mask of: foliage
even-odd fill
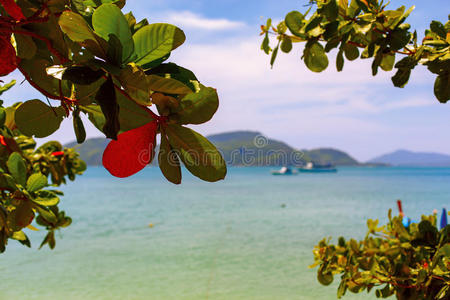
[[[373,0],[319,0],[310,2],[311,6],[305,14],[298,11],[293,11],[287,14],[284,20],[274,27],[270,18],[265,26],[261,26],[264,37],[261,48],[267,54],[271,53],[271,65],[273,66],[280,48],[283,53],[290,53],[293,48],[293,43],[305,42],[302,59],[310,71],[321,72],[327,68],[329,64],[328,53],[334,49],[338,49],[336,57],[336,67],[338,71],[342,71],[346,59],[352,61],[359,58],[364,59],[373,58],[372,65],[372,74],[375,76],[380,68],[384,71],[391,71],[395,66],[396,74],[391,78],[394,86],[403,88],[408,82],[412,71],[418,64],[426,65],[430,72],[437,75],[434,87],[434,94],[439,101],[444,103],[450,100],[450,19],[445,25],[438,21],[432,21],[421,44],[419,46],[417,31],[410,31],[410,25],[404,22],[415,7],[407,9],[403,6],[395,10],[387,10],[388,2]],[[276,35],[277,45],[272,49],[270,45],[269,33]],[[317,9],[309,17],[307,16],[315,4]],[[395,62],[398,56],[405,56],[399,60]]]
[[[31,138],[21,134],[13,120],[13,116],[19,103],[13,107],[3,108],[0,101],[0,236],[0,252],[4,252],[9,239],[14,239],[30,248],[31,244],[23,229],[39,230],[30,224],[35,220],[38,225],[44,227],[48,232],[40,246],[47,244],[53,249],[55,245],[55,230],[69,226],[71,222],[71,218],[65,215],[65,211],[59,211],[58,204],[63,193],[52,188],[59,186],[68,180],[74,180],[76,176],[82,174],[86,168],[85,163],[79,159],[77,152],[69,148],[64,148],[57,142],[48,142],[36,149],[36,142]]]
[[[48,105],[43,101],[34,99],[0,110],[0,191],[0,251],[4,251],[9,238],[16,239],[29,247],[30,243],[22,228],[36,229],[29,224],[35,219],[37,224],[46,228],[48,233],[41,246],[47,243],[52,249],[55,245],[54,230],[71,224],[71,219],[57,209],[61,192],[46,188],[66,183],[66,177],[72,180],[87,168],[73,149],[63,149],[58,142],[50,142],[36,149],[36,144],[31,137],[45,138],[58,130],[62,121],[71,116],[77,143],[83,143],[86,138],[83,115],[109,138],[113,139],[103,154],[103,165],[114,175],[120,177],[132,176],[153,160],[157,134],[161,134],[162,145],[159,156],[161,170],[168,180],[177,184],[181,182],[180,159],[190,172],[204,180],[215,181],[225,178],[226,164],[217,149],[202,136],[183,125],[204,123],[210,120],[217,110],[219,102],[216,90],[202,85],[191,71],[175,64],[165,62],[173,51],[184,43],[185,36],[182,30],[170,24],[159,23],[151,24],[146,20],[137,22],[132,13],[122,14],[125,0],[0,0],[0,76],[5,76],[17,69],[34,88],[47,98]],[[0,87],[0,95],[14,85],[14,81]],[[147,107],[156,105],[159,115]],[[51,104],[49,99],[58,101]]]
[[[314,249],[315,263],[312,267],[318,267],[318,281],[325,286],[331,284],[335,275],[341,275],[341,281],[339,285],[337,294],[340,299],[348,290],[354,293],[374,290],[377,297],[387,298],[394,295],[400,300],[437,299],[449,299],[450,295],[450,224],[438,232],[436,221],[436,216],[423,216],[420,223],[412,223],[406,229],[402,223],[402,216],[392,217],[389,211],[389,224],[379,227],[379,220],[367,220],[368,232],[364,240],[358,241],[351,239],[347,241],[341,236],[337,245],[331,244],[329,239],[322,240]]]
[[[161,153],[158,158],[168,160],[163,166],[173,163],[169,168],[160,169],[173,183],[181,183],[181,166],[176,161],[181,160],[189,171],[203,180],[216,181],[224,178],[226,174],[226,165],[217,149],[203,137],[184,125],[205,123],[211,119],[218,108],[219,102],[216,90],[201,84],[192,72],[174,63],[166,63],[172,51],[182,45],[186,38],[182,30],[170,24],[160,23],[150,24],[147,20],[137,21],[132,13],[123,14],[121,9],[125,6],[125,0],[101,0],[91,1],[69,0],[0,0],[0,55],[2,59],[0,66],[0,76],[5,76],[17,68],[31,85],[48,98],[59,101],[54,108],[39,100],[30,100],[17,107],[15,121],[18,128],[26,136],[45,137],[57,131],[64,118],[72,117],[77,142],[82,143],[86,137],[82,116],[86,115],[90,121],[109,138],[113,139],[103,158],[104,165],[112,174],[121,177],[130,176],[144,168],[153,159],[157,133],[165,143],[160,149],[170,153]],[[148,108],[155,105],[159,115]],[[179,176],[174,179],[172,167]]]

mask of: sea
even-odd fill
[[[309,299],[320,300],[337,299],[336,292],[339,277],[331,286],[323,287],[317,282],[316,269],[307,268],[313,263],[312,249],[323,237],[333,237],[335,242],[339,236],[361,238],[365,236],[367,219],[378,219],[386,223],[389,208],[397,214],[396,199],[402,199],[405,213],[414,220],[420,220],[421,215],[450,206],[450,168],[356,167],[343,167],[335,174],[300,174],[292,176],[272,176],[268,167],[229,168],[226,180],[216,183],[206,183],[184,172],[183,183],[176,187],[165,180],[157,167],[150,167],[129,179],[115,179],[101,167],[90,167],[84,175],[62,187],[65,194],[59,206],[73,219],[72,225],[56,233],[56,247],[53,251],[47,247],[37,250],[47,231],[28,232],[33,248],[27,248],[11,240],[6,252],[0,255],[0,300],[59,299]],[[363,293],[359,295],[347,294],[343,299],[375,299],[375,295]]]

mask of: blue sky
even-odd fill
[[[187,35],[187,42],[173,53],[171,60],[194,71],[203,84],[218,88],[221,104],[218,112],[210,123],[193,128],[205,135],[235,130],[257,130],[272,138],[282,140],[299,149],[307,149],[319,147],[334,147],[346,151],[361,161],[398,149],[450,153],[450,104],[444,105],[438,103],[433,94],[433,78],[422,66],[415,71],[408,86],[403,89],[394,88],[389,78],[394,74],[383,72],[373,79],[368,61],[346,62],[344,72],[335,72],[334,57],[330,57],[330,69],[320,74],[315,74],[307,70],[300,58],[302,50],[301,46],[296,46],[291,54],[281,56],[272,71],[269,65],[269,58],[260,51],[259,25],[269,17],[280,21],[288,11],[295,10],[305,11],[306,0],[280,0],[276,1],[200,0],[128,0],[125,12],[132,10],[137,18],[148,18],[150,22],[166,22],[178,25]],[[421,34],[432,19],[446,22],[450,6],[448,0],[393,1],[389,4],[392,8],[413,3],[417,6],[408,21]],[[75,139],[69,119],[52,138],[66,142]],[[27,89],[15,88],[3,98],[27,100],[38,96]],[[101,135],[95,128],[89,127],[88,136],[97,136]]]

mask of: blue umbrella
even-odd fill
[[[401,200],[397,200],[397,202],[399,213],[402,218],[402,223],[405,228],[407,228],[409,227],[411,223],[411,219],[405,216],[405,215],[402,208],[402,204]]]
[[[448,223],[447,218],[447,212],[445,208],[443,208],[441,219],[441,221],[440,225],[441,229],[445,228],[446,227]]]

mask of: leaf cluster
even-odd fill
[[[36,148],[36,142],[31,138],[23,134],[18,130],[13,117],[17,106],[3,108],[0,104],[0,248],[0,252],[4,252],[9,239],[14,239],[27,246],[31,246],[30,241],[23,229],[39,230],[31,225],[33,221],[48,231],[46,236],[41,245],[47,244],[53,249],[55,245],[55,230],[69,226],[71,222],[71,218],[65,215],[64,211],[59,211],[58,204],[63,193],[53,188],[66,183],[67,179],[74,181],[77,175],[81,175],[86,170],[86,164],[78,157],[78,153],[74,149],[64,148],[57,142],[48,142]]]
[[[412,223],[408,228],[403,225],[401,216],[392,217],[389,210],[389,223],[381,227],[378,220],[367,220],[368,231],[366,236],[361,242],[354,239],[346,240],[341,236],[336,244],[332,244],[329,239],[321,240],[314,250],[315,263],[310,267],[318,267],[318,281],[325,286],[332,283],[335,275],[340,275],[340,282],[337,293],[339,299],[349,291],[355,293],[374,291],[378,298],[387,298],[394,295],[401,300],[413,300],[426,299],[430,300],[450,298],[450,225],[439,231],[436,224],[436,215],[422,217],[421,223]]]
[[[150,24],[146,19],[137,21],[131,12],[125,14],[121,11],[125,4],[125,0],[18,0],[17,7],[25,17],[12,19],[11,9],[5,9],[0,18],[0,34],[6,33],[2,40],[10,39],[17,53],[18,67],[30,84],[48,98],[59,101],[59,105],[52,107],[39,100],[29,100],[18,106],[15,115],[15,123],[21,132],[28,136],[45,137],[58,130],[63,119],[71,117],[77,141],[82,144],[86,137],[83,114],[108,138],[113,139],[111,149],[103,160],[112,174],[132,175],[150,163],[154,155],[148,155],[149,159],[142,159],[144,151],[153,153],[156,145],[156,135],[161,134],[163,152],[158,155],[162,172],[171,182],[181,183],[180,160],[194,176],[209,181],[216,181],[224,178],[226,173],[225,163],[217,149],[201,135],[184,126],[190,124],[201,124],[210,120],[218,109],[219,102],[216,90],[201,84],[193,72],[174,63],[167,62],[172,52],[184,43],[186,38],[184,32],[174,25],[163,23]],[[148,107],[156,107],[158,114]],[[148,144],[144,145],[139,140],[146,140]]]
[[[438,21],[432,21],[425,33],[423,41],[419,43],[416,31],[410,31],[410,24],[404,23],[413,10],[414,6],[408,9],[402,6],[395,10],[387,9],[388,4],[378,0],[317,0],[312,2],[306,14],[296,11],[289,12],[283,21],[274,28],[270,19],[261,27],[264,37],[261,48],[266,54],[271,54],[272,67],[280,50],[285,53],[291,52],[293,48],[293,43],[305,43],[302,58],[305,64],[313,72],[323,72],[329,65],[329,54],[333,49],[337,49],[336,62],[337,71],[342,71],[346,60],[351,61],[358,59],[372,59],[372,73],[374,77],[379,70],[390,71],[395,68],[396,72],[392,79],[394,86],[402,88],[408,83],[412,70],[419,64],[425,65],[431,73],[436,75],[434,94],[440,102],[445,103],[450,99],[450,17],[445,25]],[[270,46],[270,33],[276,36],[277,44],[273,50]],[[314,6],[315,11],[308,17]]]

